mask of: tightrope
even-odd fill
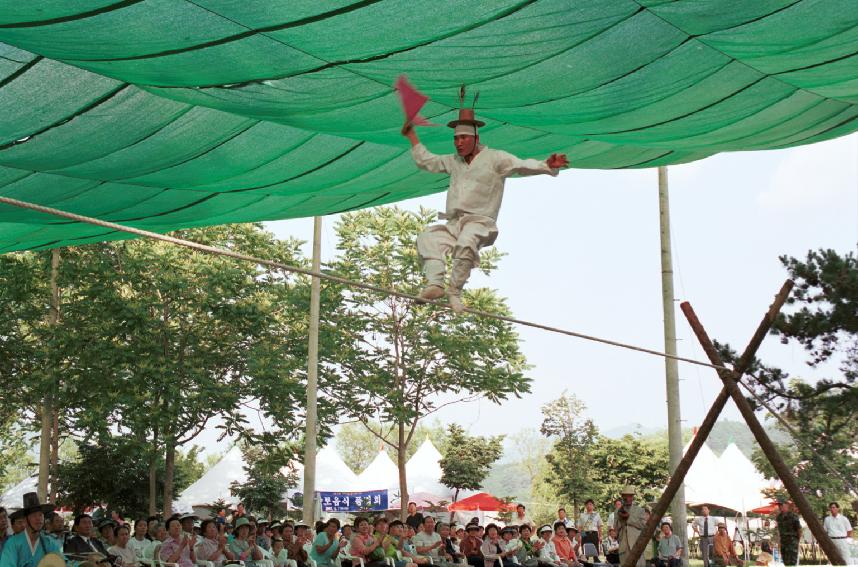
[[[0,203],[31,210],[97,226],[174,244],[209,254],[220,255],[334,282],[352,287],[410,300],[421,303],[431,304],[444,309],[452,309],[447,303],[424,300],[414,295],[365,283],[353,281],[335,274],[318,272],[308,269],[259,258],[224,249],[120,224],[7,197],[0,197]],[[730,368],[617,341],[507,316],[473,309],[466,307],[464,311],[473,315],[502,321],[521,326],[533,328],[612,346],[718,370],[726,370],[732,372]]]

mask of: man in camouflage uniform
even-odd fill
[[[798,557],[799,545],[802,531],[798,515],[792,509],[792,502],[780,501],[780,512],[776,518],[777,526],[780,542],[780,548],[782,559],[784,565],[790,567],[798,564]]]

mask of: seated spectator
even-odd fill
[[[404,528],[405,532],[405,536],[402,541],[402,550],[403,556],[407,558],[414,563],[418,565],[425,565],[429,564],[429,558],[418,554],[415,546],[413,540],[416,534],[414,528],[409,525],[405,525]]]
[[[602,540],[602,551],[606,558],[606,562],[615,565],[620,565],[619,552],[619,542],[617,538],[617,533],[614,527],[609,528],[607,537]]]
[[[149,523],[145,518],[139,518],[135,523],[133,537],[129,538],[128,546],[134,553],[138,560],[143,557],[148,550],[153,545],[151,540],[147,538],[148,533]]]
[[[533,541],[531,533],[531,529],[529,525],[523,525],[519,527],[519,536],[518,540],[520,544],[519,550],[516,556],[519,563],[525,567],[536,567],[539,563],[539,554],[545,542],[540,539]]]
[[[228,544],[228,550],[233,554],[235,559],[240,561],[244,561],[246,565],[256,565],[252,562],[264,559],[261,549],[257,546],[255,539],[250,539],[250,522],[246,516],[240,516],[236,522],[234,528],[234,539]]]
[[[268,521],[264,520],[257,521],[256,539],[257,545],[262,549],[268,551],[271,549],[271,532],[268,527]]]
[[[87,514],[80,514],[74,518],[73,527],[75,531],[74,535],[66,539],[64,550],[65,554],[82,555],[95,552],[107,557],[108,553],[106,548],[100,540],[93,538],[93,522],[91,517]]]
[[[178,518],[171,518],[166,522],[166,527],[168,534],[167,538],[161,546],[159,553],[159,558],[162,562],[171,563],[175,563],[182,567],[194,567],[196,560],[193,537],[183,533],[181,523]]]
[[[466,528],[466,535],[461,545],[461,552],[465,557],[468,564],[474,567],[485,567],[481,550],[482,541],[478,535],[480,529],[477,524],[469,524]]]
[[[357,533],[353,537],[351,543],[351,549],[352,555],[356,558],[363,558],[366,566],[373,567],[382,567],[386,565],[383,554],[382,541],[377,541],[372,536],[369,522],[365,517],[360,517],[355,520],[355,529]],[[381,550],[381,559],[376,551]]]
[[[309,554],[316,563],[317,567],[334,567],[337,563],[337,559],[341,551],[346,544],[346,540],[340,536],[338,522],[331,519],[326,522],[323,529],[319,531],[312,543],[312,547]]]
[[[133,550],[128,545],[130,537],[130,532],[127,525],[120,525],[115,529],[116,543],[108,549],[108,553],[119,558],[121,563],[122,567],[138,567],[139,563]]]
[[[657,567],[682,567],[682,553],[683,549],[682,544],[678,536],[672,533],[672,528],[670,522],[663,522],[661,525],[661,535],[658,541],[658,553],[655,563]]]
[[[498,528],[495,524],[490,524],[486,526],[484,539],[481,546],[481,550],[484,560],[484,567],[502,567],[504,558],[510,556],[504,551]]]
[[[772,548],[770,542],[764,540],[761,545],[761,553],[756,557],[755,561],[755,565],[766,567],[773,561]]]
[[[465,557],[461,553],[455,537],[453,534],[451,526],[443,522],[438,524],[437,529],[443,543],[443,552],[450,562],[458,563]]]
[[[225,534],[225,526],[222,524],[218,525],[215,520],[205,520],[201,525],[202,539],[195,545],[195,551],[197,560],[213,562],[218,567],[223,564],[225,560],[231,561],[236,559],[235,554],[228,549],[228,540]]]
[[[555,545],[552,540],[554,531],[550,525],[544,525],[539,530],[539,536],[542,541],[541,547],[538,558],[540,563],[556,567],[560,567],[564,565],[557,553]]]
[[[714,561],[717,566],[722,567],[729,565],[741,565],[741,564],[736,554],[733,542],[728,533],[725,522],[718,522],[718,530],[714,538]]]
[[[62,516],[56,512],[51,512],[45,515],[45,530],[47,534],[60,544],[61,548],[64,544],[66,534],[65,523]]]
[[[427,515],[424,519],[421,531],[415,534],[412,541],[416,549],[417,555],[425,557],[431,557],[433,563],[436,564],[448,563],[453,561],[452,557],[446,553],[442,539],[440,534],[435,531],[435,521],[434,517]]]
[[[556,554],[564,565],[571,567],[576,567],[579,565],[573,542],[568,536],[567,530],[563,522],[559,521],[554,524],[554,536],[552,539]]]
[[[403,552],[404,540],[405,540],[404,533],[407,526],[397,519],[389,524],[388,531],[388,535],[385,541],[384,546],[386,557],[392,559],[395,567],[416,567],[417,564],[406,558]]]
[[[9,521],[11,525],[10,526],[11,535],[15,535],[19,533],[23,532],[26,527],[26,516],[23,509],[12,512],[8,517]]]
[[[284,541],[284,545],[288,548],[295,540],[294,533],[294,525],[290,522],[284,522],[282,529],[282,537]]]
[[[288,553],[285,548],[284,541],[279,535],[273,535],[271,541],[271,559],[275,567],[286,567],[288,560]]]
[[[518,530],[510,526],[502,528],[501,533],[502,547],[504,554],[502,560],[504,567],[511,567],[516,564],[515,557],[517,557],[518,552],[522,545],[520,540],[518,538]]]
[[[100,522],[98,528],[100,538],[106,549],[116,544],[116,537],[115,530],[117,526],[117,523],[111,519],[105,519]]]
[[[166,528],[164,524],[159,523],[156,528],[155,537],[153,543],[157,544],[158,543],[162,543],[166,540],[168,536]]]
[[[292,543],[285,543],[285,547],[288,553],[289,558],[295,561],[299,567],[307,567],[307,562],[309,555],[308,549],[310,548],[312,541],[309,531],[309,527],[304,524],[296,524],[294,528],[295,534]]]

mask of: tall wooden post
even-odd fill
[[[41,420],[39,467],[39,475],[37,487],[38,496],[42,502],[48,502],[48,483],[50,472],[53,419],[54,412],[51,393],[47,393],[40,408]],[[57,283],[60,258],[59,248],[51,250],[51,268],[49,285],[51,294],[50,303],[50,308],[47,319],[48,327],[55,328],[59,322],[59,288]],[[49,369],[46,364],[46,370],[53,373],[55,369]]]
[[[674,286],[672,262],[671,233],[667,166],[658,167],[659,206],[662,279],[662,293],[664,340],[664,351],[674,357],[677,353],[677,346],[674,301]],[[672,358],[665,358],[666,401],[667,405],[669,459],[669,466],[672,476],[677,469],[682,458],[682,427],[679,384],[678,361]],[[671,511],[674,526],[686,526],[686,508],[684,486],[680,484],[673,499]],[[675,532],[683,543],[683,556],[687,561],[687,534],[685,529],[680,529]]]
[[[308,349],[307,383],[306,392],[307,396],[304,466],[303,503],[303,523],[313,527],[315,520],[315,491],[317,436],[318,431],[317,422],[318,353],[319,326],[320,312],[320,278],[313,277],[311,283],[311,292]],[[322,217],[316,216],[314,220],[314,230],[312,260],[312,269],[315,273],[320,271]]]
[[[817,541],[833,565],[846,565],[844,559],[824,529],[822,524],[802,492],[794,476],[787,466],[757,418],[752,407],[739,389],[738,380],[742,377],[735,372],[718,372],[719,376],[749,427],[761,449],[778,475]],[[705,352],[712,363],[723,367],[723,362],[705,330],[688,302],[681,304],[682,310]]]

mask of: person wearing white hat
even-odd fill
[[[646,523],[645,510],[641,507],[634,504],[635,488],[627,485],[622,489],[621,494],[623,505],[616,513],[615,520],[615,527],[617,531],[619,543],[619,555],[621,564],[625,562],[626,555],[630,552]],[[637,567],[642,567],[646,564],[642,553],[637,562]]]
[[[569,165],[565,154],[553,154],[545,160],[521,159],[503,151],[491,149],[481,144],[478,131],[485,123],[475,118],[474,108],[464,108],[464,85],[460,91],[459,118],[448,123],[454,130],[455,154],[436,155],[430,152],[419,140],[412,124],[406,121],[401,133],[408,138],[412,146],[412,157],[419,168],[432,173],[444,173],[450,176],[445,212],[439,217],[447,223],[429,226],[417,239],[417,248],[428,283],[420,295],[424,300],[440,299],[445,293],[446,256],[451,255],[453,260],[449,284],[446,291],[451,307],[459,313],[464,309],[461,299],[461,292],[473,268],[479,265],[479,250],[494,243],[499,232],[496,223],[503,195],[505,178],[515,175],[558,174],[559,169]]]
[[[553,541],[554,530],[552,526],[548,525],[543,525],[539,530],[538,534],[543,543],[539,552],[538,559],[540,563],[552,565],[556,567],[562,567],[563,563],[560,558],[556,550],[556,547]]]

